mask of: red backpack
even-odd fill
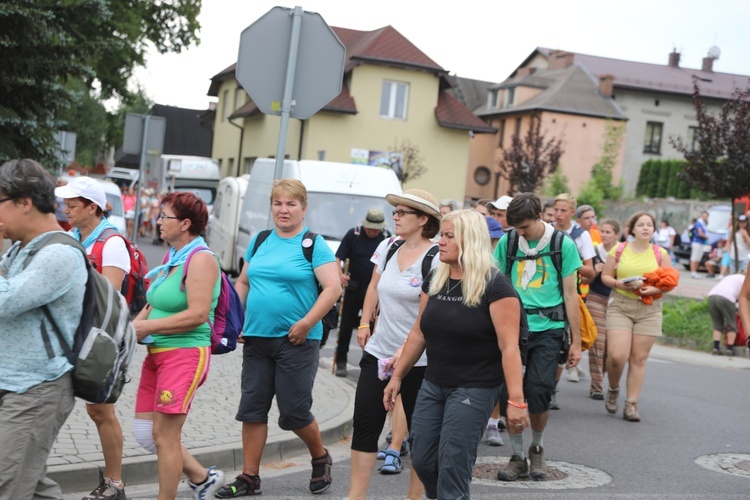
[[[147,264],[144,256],[136,246],[115,229],[105,229],[95,242],[89,257],[92,267],[101,274],[102,268],[101,264],[102,260],[103,248],[109,238],[114,237],[119,237],[123,239],[129,254],[130,260],[130,272],[126,274],[123,280],[120,292],[125,298],[130,308],[131,314],[137,314],[146,304],[146,294],[150,281],[145,277],[148,272]]]

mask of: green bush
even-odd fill
[[[576,198],[578,207],[585,204],[591,205],[599,218],[604,218],[604,206],[602,202],[605,196],[602,190],[592,178],[580,187],[580,188]]]
[[[554,173],[550,174],[545,181],[543,187],[543,194],[549,198],[553,198],[562,193],[569,193],[568,180],[561,169],[557,169]]]
[[[710,351],[712,347],[713,329],[708,310],[708,299],[699,300],[680,298],[672,298],[667,295],[663,305],[663,335],[675,343],[705,351]]]

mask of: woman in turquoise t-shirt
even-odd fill
[[[188,478],[190,486],[199,497],[211,497],[224,483],[224,473],[211,468],[207,470],[194,458],[181,443],[181,431],[197,389],[205,380],[209,370],[211,351],[211,333],[209,324],[219,297],[221,280],[217,259],[213,252],[196,250],[207,245],[200,235],[204,230],[208,220],[208,211],[204,201],[192,193],[176,192],[164,197],[159,221],[161,237],[171,245],[166,263],[152,270],[148,275],[152,281],[147,294],[148,303],[133,322],[139,342],[148,344],[149,353],[144,362],[136,400],[134,432],[137,442],[146,449],[158,454],[159,498],[175,498],[182,471]],[[190,264],[183,284],[184,266],[190,255]]]

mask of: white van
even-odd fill
[[[394,172],[387,168],[352,164],[303,160],[298,161],[286,160],[283,166],[282,178],[292,178],[300,180],[307,188],[308,202],[305,224],[310,230],[324,237],[331,248],[335,251],[346,232],[353,227],[358,226],[370,208],[380,208],[387,214],[386,218],[392,232],[394,226],[389,215],[393,208],[384,198],[389,193],[402,194],[402,188]],[[259,232],[273,227],[270,209],[270,195],[274,179],[275,159],[257,159],[251,168],[250,177],[242,205],[235,241],[235,265],[229,270],[234,273],[240,272],[244,264],[244,257],[252,237]]]
[[[234,263],[238,261],[235,257],[235,240],[237,232],[241,207],[250,176],[246,174],[240,177],[227,177],[221,180],[217,189],[217,193],[206,231],[206,241],[219,258],[222,270],[234,275]]]

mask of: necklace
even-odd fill
[[[460,285],[462,281],[462,279],[460,279],[452,286],[453,287],[449,286],[448,287],[446,294],[448,296],[450,295],[452,291]],[[450,285],[450,281],[453,281],[452,278],[449,278],[448,285],[449,285]]]

